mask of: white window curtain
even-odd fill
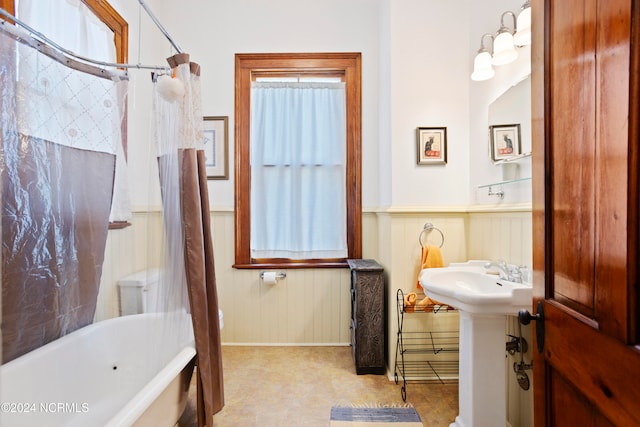
[[[257,258],[317,259],[322,258],[346,258],[348,254],[346,238],[346,100],[344,83],[277,83],[253,82],[251,92],[251,257]]]
[[[113,32],[85,5],[79,0],[61,0],[53,1],[31,0],[16,0],[17,17],[61,46],[75,53],[94,59],[106,62],[116,62],[116,52]],[[64,86],[53,87],[50,82],[57,80],[58,76],[47,76],[48,70],[42,68],[30,58],[36,55],[22,55],[19,67],[19,79],[33,79],[42,91],[46,91],[51,104],[51,117],[55,116],[52,111],[60,111],[61,105],[56,105],[55,96],[51,96],[52,91],[59,91],[58,104],[64,104],[67,110],[71,108],[88,110],[95,107],[91,100],[104,95],[93,90],[84,90],[84,82],[67,77]],[[113,197],[109,221],[127,221],[131,219],[130,197],[129,193],[127,167],[121,138],[119,141],[112,141],[116,156],[116,166]],[[95,150],[95,141],[87,137],[87,133],[83,133],[84,144]],[[70,93],[76,93],[78,103],[70,104],[66,102]],[[64,139],[47,135],[37,135],[45,139],[64,143]],[[68,117],[76,117],[86,113],[82,111],[68,111]],[[120,114],[125,110],[114,105],[112,110],[114,114]],[[86,122],[84,127],[96,129],[95,123]],[[46,116],[47,112],[41,107],[39,111],[42,116]],[[120,122],[120,117],[114,117],[113,122]],[[121,94],[123,101],[126,94]],[[24,48],[27,53],[29,48]],[[63,135],[65,130],[61,129]]]
[[[17,17],[61,46],[78,54],[106,62],[115,62],[116,56],[113,32],[93,14],[91,10],[79,0],[17,0],[16,4],[18,13]]]

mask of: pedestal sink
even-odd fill
[[[506,426],[506,408],[505,331],[507,315],[517,316],[519,309],[532,309],[532,288],[530,284],[516,283],[500,279],[496,274],[488,274],[484,266],[488,261],[470,261],[465,263],[456,263],[444,268],[423,269],[420,275],[420,282],[427,295],[433,299],[457,308],[460,313],[460,355],[459,378],[459,414],[449,427],[495,427]]]

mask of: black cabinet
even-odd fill
[[[386,367],[385,357],[386,351],[386,303],[385,294],[384,269],[375,260],[361,259],[349,259],[348,263],[351,271],[351,346],[357,374],[384,374]]]

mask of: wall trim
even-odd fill
[[[532,212],[532,202],[527,202],[525,203],[512,204],[500,205],[476,205],[468,207],[468,213],[498,213],[521,212]]]
[[[139,205],[132,207],[132,213],[136,214],[155,213],[164,211],[162,205],[155,205],[147,206]],[[210,213],[233,213],[234,209],[232,206],[228,207],[223,206],[221,207],[210,207]]]
[[[438,214],[461,213],[467,213],[467,206],[444,206],[397,206],[381,207],[371,210],[371,212],[379,213],[398,214],[418,214],[431,213]]]
[[[349,347],[351,343],[283,343],[279,342],[271,343],[267,343],[259,342],[261,343],[249,342],[222,342],[221,344],[222,346],[237,347],[241,346],[254,347]]]
[[[486,213],[530,212],[532,211],[532,202],[524,202],[526,203],[506,204],[482,205],[454,206],[402,206],[380,207],[363,207],[361,212],[365,213],[399,215],[430,214],[436,214],[440,215],[447,214]],[[162,212],[163,208],[159,205],[154,205],[150,206],[134,206],[131,213],[138,214]],[[232,206],[210,207],[210,213],[233,213],[234,209]]]
[[[532,212],[532,202],[525,203],[504,204],[482,205],[454,206],[440,206],[432,207],[410,206],[399,206],[368,208],[363,208],[363,213],[370,213],[396,215],[429,214],[456,214],[479,213],[497,213],[520,212]]]

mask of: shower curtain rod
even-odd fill
[[[23,40],[27,37],[32,39],[35,43],[27,43],[31,46],[39,50],[44,50],[40,43],[42,43],[69,57],[73,58],[86,64],[92,64],[96,66],[130,69],[143,69],[156,70],[170,72],[171,67],[167,66],[116,63],[97,60],[80,55],[62,47],[11,14],[4,9],[0,7],[0,14],[12,21],[29,32],[26,36],[15,29],[14,25],[10,25],[8,21],[0,18],[0,28],[18,38]],[[67,62],[68,65],[74,65],[68,62]],[[54,58],[58,60],[61,58]]]
[[[139,3],[155,24],[167,39],[177,52],[177,53],[182,54],[183,52],[174,41],[173,39],[162,25],[143,0],[138,0]]]

